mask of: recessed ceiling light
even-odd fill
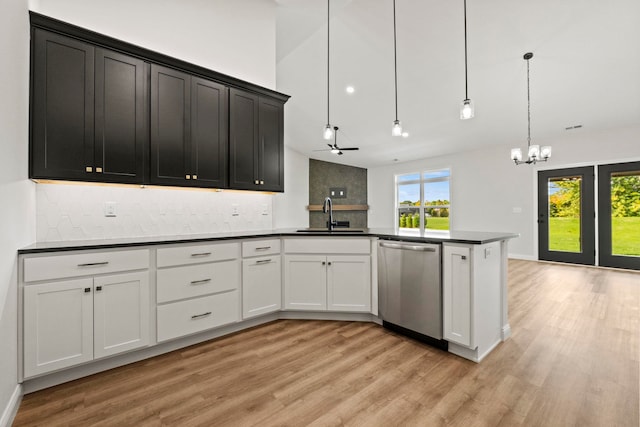
[[[407,138],[409,137],[409,133],[407,132],[403,132],[402,135],[402,137]]]
[[[352,86],[347,86],[346,88],[346,92],[350,94],[353,94],[355,92],[355,88]]]

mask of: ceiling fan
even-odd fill
[[[337,135],[339,128],[336,126],[333,127],[334,133],[334,144],[327,144],[329,148],[330,149],[316,150],[313,151],[329,151],[334,154],[340,155],[344,155],[343,151],[352,151],[359,150],[359,147],[339,147],[337,144]]]

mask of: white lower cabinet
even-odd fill
[[[140,272],[28,285],[24,286],[24,374],[26,378],[68,367],[81,363],[148,345],[149,341],[149,295],[148,272]]]
[[[471,245],[448,243],[443,244],[443,336],[449,343],[449,351],[477,362],[487,355],[492,349],[502,341],[502,330],[501,307],[502,302],[501,279],[501,255],[500,242],[479,245]]]
[[[242,269],[242,279],[243,319],[245,319],[281,310],[281,268],[280,255],[272,255],[265,257],[244,259]]]
[[[294,310],[367,312],[371,311],[371,273],[370,256],[362,255],[338,255],[334,256],[316,255],[285,255],[285,276],[284,280],[285,308]]]

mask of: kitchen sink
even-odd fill
[[[309,229],[304,229],[296,230],[296,232],[306,233],[307,232],[327,233],[328,232],[334,233],[336,232],[341,233],[339,232],[348,233],[362,233],[365,231],[362,229],[340,228],[336,228],[330,231],[328,229],[324,228],[307,228]]]

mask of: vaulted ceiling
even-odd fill
[[[285,144],[312,158],[364,167],[370,167],[476,149],[497,144],[526,147],[527,123],[526,66],[523,54],[531,51],[531,118],[532,143],[551,142],[569,132],[585,132],[640,124],[640,1],[636,0],[467,0],[469,96],[475,103],[475,119],[459,120],[459,106],[465,96],[463,0],[396,0],[397,21],[398,115],[409,138],[391,137],[391,126],[394,119],[393,0],[331,0],[330,123],[340,127],[338,144],[360,147],[360,151],[347,152],[341,157],[319,149],[328,148],[321,134],[327,120],[327,7],[326,0],[277,0],[277,89],[292,96],[286,107]],[[345,92],[348,84],[355,88],[353,95]],[[576,125],[583,125],[581,129],[565,130]]]

